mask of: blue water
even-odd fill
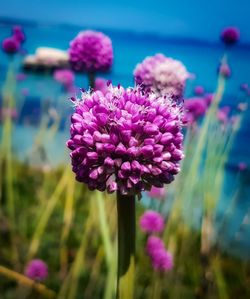
[[[128,86],[133,85],[133,70],[136,64],[148,56],[158,53],[162,53],[182,61],[190,72],[196,74],[196,79],[188,83],[186,94],[191,95],[194,85],[202,85],[208,93],[216,90],[217,78],[216,70],[220,59],[225,51],[221,44],[191,39],[166,38],[152,35],[143,35],[132,32],[110,31],[103,31],[110,36],[113,42],[115,59],[114,66],[111,74],[104,76],[116,83]],[[250,224],[241,225],[247,211],[250,215],[250,174],[249,170],[239,175],[237,168],[238,162],[245,162],[250,166],[250,151],[249,147],[250,137],[250,114],[249,109],[245,114],[243,124],[238,134],[227,165],[226,181],[223,199],[220,204],[218,215],[223,212],[228,205],[228,201],[235,189],[236,183],[241,182],[241,190],[238,196],[234,209],[233,217],[224,236],[223,244],[228,248],[229,244],[234,253],[250,257]],[[22,117],[14,132],[14,146],[17,154],[21,158],[27,157],[27,150],[32,146],[37,130],[36,125],[39,119],[39,110],[45,98],[51,100],[60,94],[60,89],[50,76],[34,75],[30,74],[26,80],[18,84],[18,95],[23,88],[29,88],[29,93],[24,104]],[[70,41],[80,30],[87,29],[74,26],[40,26],[30,23],[23,24],[27,37],[25,48],[32,54],[38,46],[45,46],[67,49]],[[229,61],[232,71],[232,76],[227,82],[226,91],[221,105],[230,105],[233,110],[242,99],[242,94],[239,89],[240,84],[244,82],[250,83],[250,47],[239,44],[228,53]],[[48,161],[53,164],[58,164],[68,158],[63,145],[69,133],[62,128],[59,133],[53,138],[53,142],[48,138],[46,144],[48,152]],[[7,66],[6,54],[0,53],[0,84],[4,82]],[[11,25],[0,21],[0,40],[9,35]],[[77,83],[78,87],[87,87],[86,76],[77,76]],[[27,116],[29,120],[29,125],[24,125]],[[65,108],[71,104],[65,100]]]

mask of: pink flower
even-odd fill
[[[12,28],[13,36],[19,43],[23,43],[24,42],[26,38],[22,28],[21,26],[15,26]]]
[[[205,98],[197,97],[193,97],[195,98],[185,99],[184,103],[184,107],[186,110],[184,117],[184,121],[188,124],[191,125],[195,122],[202,116],[205,114],[209,106],[207,101]]]
[[[158,237],[156,236],[149,236],[148,240],[147,238],[146,251],[149,256],[152,256],[153,252],[157,250],[161,250],[165,248],[164,242]]]
[[[4,108],[0,109],[0,120],[2,120],[7,117],[9,117],[14,120],[15,119],[16,119],[18,114],[16,109],[14,108]]]
[[[87,30],[79,33],[75,39],[71,41],[69,50],[70,62],[72,66],[75,71],[84,72],[104,72],[109,71],[112,65],[113,61],[113,52],[112,43],[109,37],[101,32]]]
[[[228,27],[224,29],[221,34],[221,39],[224,43],[225,44],[229,46],[234,44],[238,41],[240,37],[240,33],[238,28],[234,27]]]
[[[70,90],[72,87],[74,83],[75,77],[74,72],[68,69],[58,69],[57,71],[56,69],[53,75],[54,79],[63,85],[66,90]]]
[[[182,97],[185,86],[186,81],[190,76],[184,65],[180,61],[167,57],[162,54],[157,54],[157,55],[144,59],[141,63],[137,65],[134,71],[134,76],[136,84],[140,84],[145,91],[152,91],[160,95],[164,95],[168,94],[174,96],[178,98]]]
[[[240,162],[238,165],[239,170],[242,171],[246,170],[247,168],[247,164],[243,162]]]
[[[16,80],[19,81],[24,81],[27,77],[27,75],[23,73],[18,73],[16,76]]]
[[[153,233],[162,232],[164,228],[164,219],[162,216],[162,215],[155,211],[151,210],[150,210],[148,211],[147,211],[141,216],[140,221],[140,227],[142,231],[149,233]]]
[[[162,188],[160,188],[152,186],[151,190],[148,192],[147,193],[149,197],[156,199],[164,199],[166,195],[166,191],[164,187]]]
[[[153,268],[156,270],[163,271],[170,271],[173,267],[173,259],[172,255],[166,250],[164,249],[161,249],[153,251],[152,256],[151,254]]]
[[[222,63],[219,67],[219,74],[220,74],[226,78],[229,78],[231,75],[231,70],[228,64],[226,63]]]
[[[39,259],[34,259],[30,261],[26,267],[25,271],[25,275],[30,278],[37,281],[42,281],[46,279],[48,275],[48,269],[47,264],[43,261]]]
[[[2,43],[2,47],[3,51],[7,53],[8,54],[15,54],[20,48],[20,43],[13,37],[8,37],[10,38],[5,38]]]
[[[223,106],[225,107],[221,108],[217,111],[217,119],[222,123],[226,124],[228,121],[228,115],[230,111],[230,107],[228,106]]]
[[[107,85],[108,81],[106,79],[100,78],[96,78],[95,81],[95,90],[99,90],[100,91],[104,94],[106,94],[108,91],[108,83]]]
[[[201,86],[196,86],[194,89],[194,93],[195,95],[199,95],[199,96],[204,94],[204,88]]]

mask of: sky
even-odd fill
[[[91,28],[103,28],[151,33],[168,36],[181,37],[187,37],[213,41],[218,40],[218,33],[226,26],[235,26],[239,28],[241,32],[241,40],[245,43],[250,43],[250,0],[171,0],[88,0],[13,0],[8,0],[1,3],[0,17],[4,17],[17,18],[45,23],[64,23],[76,25],[80,25]]]

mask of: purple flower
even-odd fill
[[[26,38],[22,28],[21,26],[15,26],[12,28],[13,36],[19,43],[23,43],[24,42]]]
[[[153,254],[153,252],[160,250],[164,250],[165,247],[163,242],[159,237],[155,236],[149,236],[148,240],[147,241],[146,247],[146,251],[149,256],[152,256]]]
[[[169,94],[174,96],[178,98],[182,97],[185,86],[186,81],[190,75],[187,71],[185,67],[180,61],[167,57],[162,54],[157,54],[151,57],[147,57],[144,61],[136,66],[134,73],[135,82],[143,87],[145,91],[150,90],[160,95],[164,95]]]
[[[149,197],[156,199],[160,199],[160,200],[165,198],[166,194],[166,191],[164,187],[163,188],[159,188],[152,186],[151,190],[148,192],[147,193]]]
[[[194,98],[186,99],[184,102],[184,107],[186,110],[184,117],[185,122],[186,122],[191,125],[195,122],[202,116],[205,114],[208,108],[208,103],[205,98],[195,97]]]
[[[173,259],[172,255],[166,250],[164,249],[154,250],[151,256],[153,268],[156,270],[161,271],[168,271],[172,269],[173,267]]]
[[[113,192],[118,190],[123,194],[136,194],[146,190],[150,190],[152,186],[160,187],[173,181],[174,177],[180,170],[179,162],[184,156],[182,150],[183,136],[181,132],[182,122],[182,106],[175,103],[168,97],[158,97],[154,94],[144,94],[139,87],[124,89],[120,86],[116,87],[109,85],[106,95],[99,91],[82,93],[82,101],[74,101],[75,111],[71,118],[71,137],[67,144],[71,152],[72,165],[78,181],[86,183],[91,190],[97,189],[101,191]]]
[[[219,65],[219,69],[218,70],[219,74],[225,77],[225,78],[229,78],[231,75],[231,70],[228,64],[227,63],[223,63]]]
[[[71,70],[67,69],[59,69],[55,71],[53,75],[54,79],[63,85],[66,90],[68,90],[72,89],[73,84],[75,79],[75,75],[74,74]]]
[[[246,91],[249,90],[249,87],[247,83],[242,83],[241,85],[240,83],[240,88],[242,91]]]
[[[109,37],[100,32],[88,30],[79,33],[75,39],[71,41],[70,46],[69,52],[70,60],[72,66],[75,71],[84,72],[104,72],[108,71],[111,67],[113,60],[113,54],[112,43]]]
[[[30,278],[37,281],[42,281],[46,279],[48,275],[48,269],[47,264],[43,261],[39,259],[34,259],[30,261],[26,267],[25,271],[25,275]]]
[[[18,73],[16,76],[16,80],[19,81],[24,81],[27,77],[27,75],[23,73]]]
[[[108,81],[106,79],[100,78],[96,78],[95,81],[95,90],[99,90],[100,91],[104,94],[106,94],[107,91],[108,93],[108,83],[107,85]]]
[[[226,124],[228,121],[228,115],[230,111],[230,107],[229,106],[225,106],[221,108],[217,111],[217,118],[219,121],[220,122]]]
[[[238,165],[238,169],[241,171],[243,171],[247,169],[247,164],[244,162],[240,162]]]
[[[221,39],[224,43],[224,44],[229,46],[234,44],[238,41],[240,37],[240,33],[238,29],[239,28],[233,27],[228,27],[224,29],[221,34]]]
[[[194,89],[194,94],[199,96],[204,94],[204,88],[201,86],[196,86]]]
[[[20,43],[13,37],[7,37],[9,38],[5,38],[2,43],[2,47],[3,51],[7,53],[8,54],[15,54],[20,48]]]
[[[164,228],[164,219],[161,214],[155,211],[151,210],[150,210],[148,211],[147,211],[141,216],[140,221],[140,226],[142,231],[149,233],[153,233],[162,232],[162,231]]]

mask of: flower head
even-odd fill
[[[95,90],[99,90],[100,91],[104,94],[106,94],[107,91],[108,93],[108,86],[107,82],[108,83],[106,79],[100,78],[99,77],[95,79]]]
[[[151,256],[153,268],[156,270],[163,271],[168,271],[172,269],[173,267],[173,258],[172,256],[167,250],[163,249],[158,249],[160,250],[155,250]]]
[[[144,94],[139,87],[124,89],[120,86],[116,87],[110,85],[105,95],[99,91],[82,93],[82,101],[75,101],[75,112],[71,118],[71,137],[67,144],[72,151],[70,155],[72,160],[72,165],[78,181],[86,183],[91,190],[97,189],[101,191],[107,190],[112,193],[117,190],[125,195],[139,193],[145,190],[149,190],[153,186],[162,187],[173,180],[175,175],[180,171],[179,161],[183,158],[182,145],[183,136],[181,132],[182,120],[182,107],[167,97],[158,97],[154,94]]]
[[[56,69],[53,75],[54,79],[63,85],[67,90],[71,88],[73,85],[75,79],[75,75],[74,74],[71,70],[67,69],[58,69],[57,71]]]
[[[24,42],[26,38],[22,28],[21,26],[15,26],[12,28],[13,36],[19,43],[23,43]]]
[[[20,48],[20,43],[13,37],[7,37],[9,38],[5,38],[2,43],[2,47],[3,51],[7,53],[8,54],[15,54]]]
[[[204,87],[202,86],[196,86],[194,89],[194,94],[199,96],[204,94]]]
[[[75,71],[84,72],[104,72],[108,71],[111,67],[113,60],[113,52],[112,43],[109,37],[100,32],[88,30],[87,31],[83,31],[78,34],[75,39],[71,41],[69,50],[70,62],[72,66]]]
[[[142,230],[143,231],[149,233],[154,233],[161,232],[164,228],[164,219],[161,214],[155,211],[151,210],[150,210],[148,211],[147,211],[141,216],[140,221],[140,226]]]
[[[147,192],[148,196],[155,199],[164,199],[166,195],[166,191],[164,187],[160,188],[152,186],[151,190]]]
[[[240,162],[238,165],[238,169],[241,171],[243,171],[247,169],[247,164],[244,162]]]
[[[151,235],[153,236],[151,236],[147,239],[146,250],[147,254],[150,256],[152,256],[154,251],[163,250],[164,250],[165,246],[164,247],[164,243],[159,237],[155,236]]]
[[[239,28],[233,27],[228,27],[224,29],[221,34],[221,39],[224,43],[224,44],[229,46],[234,44],[238,41],[240,37],[240,33],[238,29]]]
[[[185,86],[186,81],[190,75],[183,64],[179,61],[168,57],[166,57],[162,54],[157,54],[151,57],[147,57],[143,62],[137,65],[134,71],[134,75],[136,84],[140,84],[146,91],[150,90],[160,95],[164,95],[169,94],[178,98],[182,97]]]
[[[223,76],[225,78],[229,78],[231,75],[231,70],[230,66],[226,63],[221,63],[219,66],[218,70],[219,74]]]
[[[43,261],[39,259],[34,259],[30,261],[26,267],[25,271],[25,275],[33,280],[42,281],[46,279],[48,275],[48,269],[47,264]]]
[[[202,116],[204,115],[207,110],[209,105],[208,104],[206,100],[206,99],[199,97],[193,97],[195,98],[186,99],[184,102],[184,106],[186,111],[184,117],[184,119],[187,123],[192,125],[195,122]]]

